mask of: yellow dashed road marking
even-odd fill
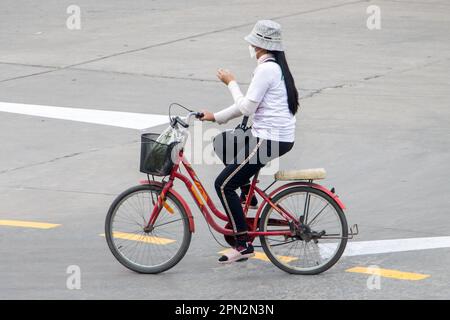
[[[255,256],[251,258],[269,262],[270,262],[270,260],[264,252],[261,252],[255,251]],[[278,256],[279,259],[283,262],[288,263],[292,261],[299,259],[294,257],[288,256]],[[224,251],[220,251],[219,254],[223,254],[228,250],[222,250]]]
[[[114,238],[122,239],[127,240],[136,241],[154,244],[164,245],[172,243],[177,241],[171,239],[159,237],[154,236],[137,234],[121,232],[114,232],[113,234]],[[101,234],[101,236],[105,236],[105,234]]]
[[[0,220],[0,226],[8,226],[17,227],[30,228],[45,229],[49,229],[54,228],[60,226],[60,224],[45,223],[39,222],[28,221],[14,220]]]
[[[346,270],[346,272],[361,273],[366,274],[379,275],[383,277],[404,280],[409,280],[413,281],[422,280],[429,277],[431,275],[415,273],[407,272],[403,272],[398,270],[386,269],[379,268],[379,269],[374,268],[360,267],[355,267]]]
[[[264,261],[270,261],[266,254],[262,252],[255,252],[255,256],[252,258],[258,259]],[[288,256],[277,256],[279,260],[280,260],[283,262],[288,263],[292,261],[299,259],[294,257]]]

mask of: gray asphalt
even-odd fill
[[[346,212],[349,223],[358,223],[361,231],[357,241],[422,237],[449,236],[450,96],[450,4],[447,0],[424,1],[334,1],[330,0],[265,2],[261,1],[136,1],[76,0],[82,12],[81,30],[68,30],[66,8],[75,1],[1,0],[0,10],[0,101],[54,106],[165,114],[169,103],[176,101],[198,109],[219,110],[233,102],[226,88],[215,79],[215,71],[219,66],[231,69],[245,89],[254,67],[243,39],[258,19],[274,19],[283,25],[287,56],[302,97],[294,148],[280,163],[285,169],[324,167],[329,174],[323,185],[334,188],[348,208]],[[213,240],[202,217],[191,200],[197,228],[187,255],[176,267],[160,275],[138,275],[122,267],[112,256],[101,234],[107,209],[117,194],[138,182],[143,176],[139,171],[139,132],[135,130],[5,113],[0,113],[0,218],[59,223],[59,228],[45,230],[0,226],[0,299],[9,299],[399,299],[450,299],[450,248],[342,258],[334,268],[318,276],[292,276],[263,261],[253,260],[238,265],[218,266],[216,260],[221,249]],[[366,284],[368,275],[345,272],[349,267],[370,266],[431,275],[427,279],[416,281],[382,278],[380,290],[369,290]],[[221,167],[196,165],[198,173],[212,195],[214,179]],[[374,3],[381,8],[381,30],[368,30],[366,8]],[[78,265],[81,269],[81,290],[66,289],[68,265]],[[262,183],[270,183],[271,176],[263,176]]]

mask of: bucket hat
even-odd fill
[[[284,51],[282,43],[281,30],[281,25],[271,20],[259,20],[255,25],[251,33],[244,38],[248,42],[254,46],[268,50],[273,51]]]

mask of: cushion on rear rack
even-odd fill
[[[281,170],[276,173],[275,172],[274,178],[277,180],[315,180],[324,179],[326,176],[326,172],[324,168],[315,168],[311,169],[291,170]]]

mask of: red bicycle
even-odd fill
[[[157,134],[142,135],[141,171],[164,176],[162,181],[151,180],[149,176],[138,185],[123,192],[113,202],[106,217],[105,234],[109,248],[120,263],[131,270],[141,273],[160,273],[173,267],[184,257],[190,244],[192,234],[195,230],[194,218],[188,205],[181,195],[174,190],[174,181],[177,179],[183,182],[209,225],[216,231],[224,235],[229,244],[233,245],[234,237],[227,215],[218,210],[201,183],[194,170],[183,154],[183,149],[186,142],[190,122],[193,117],[199,117],[200,113],[190,112],[185,121],[178,117],[171,118],[171,127],[177,135],[177,141],[169,144],[157,143]],[[343,254],[348,238],[359,233],[348,229],[346,218],[343,211],[345,206],[335,193],[334,189],[330,190],[312,181],[325,178],[325,169],[308,169],[276,172],[274,181],[264,190],[258,187],[258,175],[254,176],[244,208],[252,242],[258,237],[265,254],[277,267],[289,273],[309,275],[321,273],[333,266]],[[248,216],[250,200],[254,194],[263,199],[253,218]],[[152,156],[150,151],[159,147],[165,155],[162,162]],[[158,167],[143,169],[148,161],[158,163]],[[278,181],[289,181],[269,192],[268,190]],[[227,224],[223,227],[216,222],[213,215]],[[143,154],[150,155],[148,159],[143,158]],[[183,167],[188,175],[181,172]],[[169,155],[175,153],[175,158]]]

